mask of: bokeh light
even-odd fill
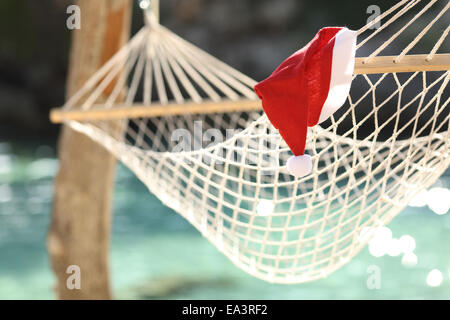
[[[256,209],[257,214],[261,216],[268,216],[272,214],[274,210],[274,204],[272,201],[263,199],[258,202]]]
[[[415,239],[410,235],[406,234],[397,239],[393,237],[391,229],[384,226],[377,228],[371,228],[367,227],[362,229],[359,236],[359,241],[364,241],[370,239],[368,247],[369,253],[373,256],[378,258],[387,254],[392,257],[403,255],[401,261],[402,265],[406,267],[412,267],[418,264],[418,258],[414,251],[416,247]],[[373,238],[369,238],[373,235]]]
[[[388,248],[387,246],[387,251],[386,253],[390,256],[394,256],[392,257],[399,256],[402,252],[402,244],[400,240],[398,239],[392,238],[389,243]]]
[[[140,8],[143,9],[148,9],[150,5],[150,0],[141,0],[139,3]]]
[[[404,254],[401,261],[402,265],[409,268],[414,266],[417,265],[418,261],[418,259],[417,255],[412,252],[408,252]]]
[[[383,256],[388,252],[392,238],[392,231],[388,228],[383,226],[376,229],[373,237],[369,242],[369,251],[371,255],[375,257],[379,257]]]
[[[402,250],[402,252],[406,253],[410,253],[414,251],[416,247],[416,243],[414,238],[412,236],[408,235],[402,235],[399,240]]]
[[[428,207],[435,213],[439,215],[442,215],[447,213],[450,207],[450,190],[446,188],[438,187],[434,187],[436,188],[432,188],[428,191],[427,202]]]
[[[427,205],[428,197],[428,191],[426,190],[422,190],[422,191],[412,198],[408,204],[409,206],[414,207],[423,207]]]
[[[431,287],[437,287],[441,285],[443,281],[443,277],[442,272],[437,269],[432,269],[428,274],[426,280],[427,285]]]

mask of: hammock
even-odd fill
[[[258,278],[277,283],[300,283],[325,277],[348,262],[362,249],[379,227],[384,226],[403,209],[414,196],[432,184],[449,167],[449,101],[450,57],[448,53],[448,1],[402,0],[358,31],[357,57],[352,88],[346,104],[326,122],[309,129],[306,152],[313,157],[313,174],[297,179],[286,172],[285,163],[291,152],[262,111],[260,102],[252,89],[256,82],[179,37],[160,25],[152,11],[146,12],[146,25],[61,108],[51,112],[53,122],[62,122],[92,138],[121,160],[161,201],[184,217],[239,268]],[[380,28],[371,28],[381,21]]]

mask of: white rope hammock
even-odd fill
[[[449,166],[450,121],[448,84],[450,77],[450,57],[446,40],[449,30],[449,0],[402,0],[358,32],[358,59],[351,91],[346,104],[323,125],[309,128],[306,152],[313,157],[313,174],[297,180],[288,174],[284,165],[291,152],[262,112],[253,88],[256,82],[187,42],[160,25],[152,14],[147,14],[147,24],[69,100],[63,108],[52,112],[52,120],[63,122],[97,141],[130,168],[159,199],[184,217],[237,266],[254,276],[271,282],[298,283],[322,278],[342,266],[360,251],[378,227],[385,225],[404,208],[412,197],[432,184]],[[194,146],[191,151],[179,151],[179,132],[183,138],[192,137],[184,145]],[[230,129],[241,130],[221,141],[219,133],[225,135]],[[379,29],[370,29],[379,21],[383,22]],[[374,230],[361,237],[361,230]]]

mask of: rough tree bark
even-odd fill
[[[109,279],[108,258],[111,222],[111,201],[114,182],[116,161],[108,152],[84,135],[74,131],[67,126],[63,126],[59,142],[58,151],[60,162],[60,168],[55,180],[55,188],[52,217],[47,243],[52,266],[57,278],[57,296],[61,299],[111,299]],[[77,4],[81,7],[81,29],[73,32],[67,88],[67,96],[73,95],[93,73],[102,65],[128,40],[132,5],[132,0],[78,0]],[[65,286],[69,276],[66,272],[69,265],[78,265],[81,271],[81,289],[70,290]]]

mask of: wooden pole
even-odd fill
[[[60,163],[60,168],[55,180],[55,189],[51,224],[47,240],[47,244],[52,266],[57,279],[56,293],[59,299],[111,299],[109,279],[108,258],[111,218],[111,201],[114,182],[116,160],[104,149],[84,135],[74,131],[67,126],[63,126],[59,142],[58,151]],[[77,4],[81,7],[81,29],[73,32],[67,90],[67,96],[74,94],[97,69],[102,65],[128,40],[132,5],[132,0],[78,0]],[[67,285],[68,278],[72,275],[69,267],[74,265],[79,267],[81,289],[73,288]]]
[[[53,109],[50,114],[51,121],[55,123],[60,123],[66,120],[82,121],[99,120],[106,120],[132,118],[170,116],[188,114],[203,114],[212,113],[260,110],[262,108],[260,100],[245,100],[235,101],[220,101],[216,102],[208,101],[197,103],[190,102],[183,104],[179,104],[173,103],[164,105],[158,104],[147,106],[141,105],[121,106],[119,105],[113,108],[105,109],[99,105],[87,110],[66,110],[59,108]],[[356,58],[354,74],[370,74],[400,72],[433,71],[441,71],[450,70],[450,54],[436,54],[431,61],[426,61],[427,55],[414,55],[406,56],[398,62],[394,62],[395,56],[388,56],[374,57],[369,62],[364,63],[365,58]]]
[[[153,13],[155,16],[157,22],[159,23],[160,19],[160,4],[159,0],[151,0],[151,9]]]

